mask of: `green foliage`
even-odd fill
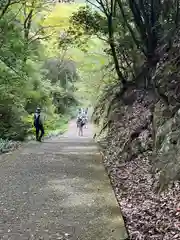
[[[4,139],[0,139],[0,155],[1,153],[10,152],[8,151],[16,149],[19,145],[19,143],[17,142],[11,141],[13,140]]]
[[[62,59],[58,58],[54,59],[55,58],[51,58],[46,61],[43,67],[44,71],[45,69],[44,74],[45,78],[50,80],[53,85],[56,84],[66,90],[72,90],[73,88],[73,84],[78,78],[77,71],[75,65],[75,63],[71,60]]]
[[[78,11],[73,14],[70,20],[71,25],[70,25],[67,36],[68,38],[72,38],[71,42],[76,45],[81,45],[87,49],[88,49],[87,40],[81,36],[86,36],[89,38],[95,36],[102,41],[102,43],[104,46],[104,52],[111,57],[108,65],[111,66],[111,70],[115,64],[115,72],[116,76],[122,80],[128,79],[132,79],[137,71],[137,63],[139,64],[138,67],[143,63],[143,57],[133,40],[133,39],[126,25],[124,24],[123,19],[117,4],[116,5],[116,10],[112,10],[111,14],[104,10],[103,12],[93,10],[90,6],[82,7]],[[111,27],[109,24],[109,20],[111,17]],[[110,28],[112,31],[111,33]]]
[[[87,49],[87,41],[85,36],[89,37],[96,36],[104,41],[108,46],[105,52],[112,57],[112,64],[115,68],[117,76],[122,85],[126,85],[130,81],[134,81],[138,75],[142,73],[145,65],[149,65],[149,68],[154,67],[157,63],[160,57],[161,52],[160,49],[164,49],[164,45],[170,44],[175,30],[178,26],[179,22],[179,0],[173,0],[171,5],[166,1],[147,0],[137,1],[128,1],[117,0],[113,1],[93,1],[92,6],[96,5],[97,6],[96,10],[89,6],[82,7],[71,16],[70,22],[71,24],[67,33],[68,44],[71,43],[78,45],[85,43]],[[147,85],[146,79],[144,84]],[[148,84],[151,84],[151,80]]]
[[[34,1],[3,1],[0,16],[0,104],[0,138],[4,139],[19,140],[24,140],[30,134],[34,134],[33,119],[33,114],[37,106],[40,106],[45,114],[45,132],[48,134],[60,127],[61,124],[65,125],[66,120],[58,120],[64,118],[63,114],[67,117],[70,111],[71,106],[76,105],[77,101],[74,95],[74,83],[78,78],[75,65],[70,59],[63,58],[61,67],[58,65],[60,61],[59,52],[54,49],[53,54],[53,59],[50,53],[54,46],[51,43],[56,41],[57,34],[49,39],[48,35],[50,31],[44,22],[49,16],[49,9],[53,9],[51,5],[47,8],[47,4],[44,4],[44,1],[36,0]],[[54,67],[49,64],[53,60]],[[51,31],[54,29],[51,25]]]
[[[23,120],[23,113],[25,116],[25,111],[21,108],[15,105],[13,101],[5,101],[4,98],[2,102],[1,100],[0,106],[1,118],[0,117],[1,122],[0,129],[0,138],[6,138],[14,140],[23,140],[27,133],[30,126],[26,123]]]
[[[74,83],[78,78],[75,65],[74,62],[69,60],[63,59],[51,58],[53,59],[48,59],[43,66],[44,72],[44,78],[49,79],[52,85],[52,91],[51,91],[53,102],[56,108],[56,112],[59,113],[65,113],[67,108],[68,110],[71,105],[76,105],[77,101],[74,95],[73,96],[74,87]]]
[[[73,34],[84,34],[84,32],[82,32],[78,31],[78,28],[73,29],[75,28],[72,27],[78,27],[80,26],[82,31],[86,31],[86,33],[90,35],[94,35],[99,32],[100,32],[104,35],[108,33],[107,28],[106,17],[101,14],[98,12],[93,10],[91,7],[87,6],[84,6],[79,8],[78,12],[73,13],[70,19],[70,24],[72,24],[72,26],[68,29],[73,32],[70,33]]]

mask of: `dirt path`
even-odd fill
[[[21,150],[15,152],[11,155],[4,155],[0,164],[0,239],[23,240],[36,240],[40,239],[47,240],[51,239],[84,240],[122,240],[127,238],[123,220],[108,178],[101,161],[101,157],[96,146],[92,140],[92,131],[91,127],[85,130],[85,136],[81,138],[77,137],[75,124],[71,121],[68,133],[61,137],[52,139],[42,143],[31,143]]]

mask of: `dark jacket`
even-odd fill
[[[42,119],[40,113],[35,113],[34,116],[34,126],[37,128],[43,125]]]

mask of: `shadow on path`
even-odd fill
[[[66,135],[59,138],[55,138],[40,144],[31,144],[14,156],[10,155],[0,167],[0,239],[9,239],[18,240],[33,239],[37,240],[40,239],[99,240],[122,240],[127,239],[127,235],[119,208],[103,165],[101,161],[101,157],[96,146],[92,140],[92,129],[88,127],[85,138],[78,138],[73,123],[71,123],[70,128]]]

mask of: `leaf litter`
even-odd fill
[[[130,240],[176,240],[176,239],[180,240],[180,183],[178,182],[173,183],[165,192],[158,194],[153,191],[154,176],[150,174],[151,170],[151,166],[149,163],[148,158],[143,155],[124,164],[119,164],[118,161],[109,161],[110,157],[106,156],[104,162],[111,180],[117,199],[124,217],[126,226],[129,233]]]

